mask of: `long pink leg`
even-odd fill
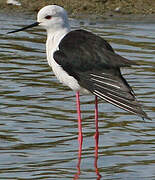
[[[98,144],[99,138],[98,123],[98,100],[96,95],[95,97],[95,123],[96,131],[94,136],[95,140],[95,158],[94,165],[97,177],[97,180],[100,180],[101,178],[101,176],[99,172],[97,164],[98,158]]]
[[[98,100],[96,95],[95,97],[95,123],[96,131],[94,136],[95,140],[95,156],[98,157],[98,145],[99,137],[98,124]]]
[[[76,99],[77,107],[78,121],[78,129],[79,135],[78,135],[79,149],[82,149],[83,136],[82,135],[82,123],[80,109],[80,103],[79,92],[76,92]]]

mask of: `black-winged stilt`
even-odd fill
[[[80,110],[80,106],[79,93],[91,93],[95,95],[95,117],[96,131],[95,136],[96,140],[96,144],[98,144],[98,114],[97,97],[98,97],[120,108],[144,118],[150,119],[147,115],[142,109],[141,105],[137,101],[133,91],[127,82],[122,76],[121,73],[120,68],[130,66],[136,64],[126,59],[115,53],[113,49],[109,43],[102,38],[90,32],[83,30],[77,30],[71,31],[66,11],[62,7],[55,5],[48,5],[40,10],[37,17],[37,22],[23,28],[9,32],[12,33],[20,31],[39,25],[47,30],[47,36],[46,47],[47,59],[50,66],[51,66],[54,73],[61,83],[68,86],[76,92],[77,108],[78,117],[79,139],[80,146],[82,143],[82,131]]]

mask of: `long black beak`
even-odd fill
[[[36,22],[32,24],[27,26],[20,29],[14,30],[7,33],[8,34],[17,32],[22,31],[26,29],[34,27],[39,25],[39,22]]]

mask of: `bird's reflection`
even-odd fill
[[[101,178],[101,176],[98,169],[98,139],[95,138],[95,145],[94,160],[94,169],[96,173],[97,177],[96,180],[100,180]],[[77,171],[73,179],[74,180],[78,180],[80,175],[80,169],[81,163],[82,149],[82,144],[79,144],[78,155],[78,160],[77,164],[76,168],[77,166]]]
[[[95,148],[95,152],[94,165],[95,170],[97,177],[97,179],[95,180],[100,180],[101,178],[101,176],[98,169],[98,140],[99,139],[95,140],[95,145],[96,143]]]
[[[74,180],[78,180],[80,173],[81,157],[82,151],[82,143],[79,144],[78,155],[78,162],[76,168],[77,166],[77,172],[74,177]]]

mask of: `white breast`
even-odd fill
[[[60,39],[60,34],[56,34],[51,36],[48,36],[46,44],[46,46],[47,60],[49,65],[52,69],[55,75],[60,82],[69,87],[73,90],[77,92],[78,91],[82,92],[83,93],[88,93],[88,91],[80,86],[77,80],[72,76],[71,76],[65,71],[63,69],[54,59],[53,57],[53,53],[57,50],[59,50],[58,46],[59,44],[59,43],[66,33],[63,36],[61,33],[61,37]]]

